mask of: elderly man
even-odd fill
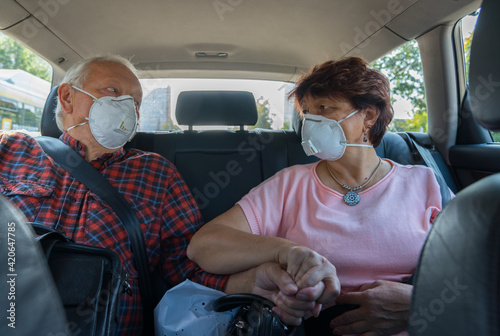
[[[108,56],[89,59],[75,66],[67,72],[58,90],[59,101],[56,113],[57,124],[63,132],[60,139],[92,164],[130,203],[142,226],[151,270],[159,268],[166,281],[174,285],[186,279],[229,292],[251,292],[264,295],[278,303],[277,313],[287,322],[298,323],[307,311],[318,311],[316,299],[335,296],[335,291],[324,291],[325,285],[320,282],[302,291],[301,301],[295,298],[298,289],[289,275],[277,264],[269,263],[248,271],[228,277],[204,272],[186,256],[186,249],[192,236],[202,224],[202,218],[194,200],[175,167],[160,155],[122,147],[135,135],[142,96],[142,89],[132,64],[121,56]],[[127,273],[133,295],[122,294],[118,330],[118,335],[140,335],[142,327],[142,314],[136,270],[133,263],[127,232],[115,213],[93,193],[53,162],[43,151],[35,139],[21,133],[0,133],[0,186],[3,192],[25,215],[29,221],[42,223],[62,231],[78,243],[108,248],[118,254]],[[119,125],[111,132],[104,125]]]

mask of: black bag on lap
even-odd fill
[[[130,290],[119,257],[112,251],[102,248],[77,244],[60,232],[44,225],[31,223],[38,236],[37,238],[46,256],[49,268],[63,304],[67,319],[67,330],[73,335],[116,335],[120,297],[124,291]]]
[[[218,312],[231,310],[240,307],[235,317],[231,322],[226,332],[226,335],[233,336],[284,336],[291,335],[292,331],[282,322],[279,319],[271,309],[275,306],[272,302],[260,296],[251,294],[232,294],[220,298],[214,301],[214,310]]]

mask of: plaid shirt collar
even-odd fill
[[[90,162],[96,169],[103,169],[117,161],[122,159],[126,153],[122,146],[121,148],[112,153],[107,153],[103,154]],[[67,132],[63,132],[59,139],[70,147],[78,153],[84,158],[86,157],[86,147],[83,143],[76,139],[70,136]]]

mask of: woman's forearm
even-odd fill
[[[187,251],[188,257],[199,265],[205,271],[217,274],[231,274],[247,270],[251,268],[256,267],[266,262],[273,262],[278,261],[278,251],[285,245],[296,245],[284,239],[279,238],[256,235],[222,224],[215,222],[210,222],[200,229],[193,237]]]

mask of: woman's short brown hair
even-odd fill
[[[374,107],[378,110],[379,115],[375,123],[368,131],[368,137],[375,148],[379,145],[386,130],[393,117],[393,111],[390,99],[390,88],[388,79],[378,71],[370,68],[365,60],[357,57],[349,57],[334,61],[328,61],[314,67],[300,78],[294,90],[291,92],[290,97],[294,96],[298,109],[302,112],[301,103],[306,96],[317,98],[344,99],[349,101],[356,109],[361,110],[370,107]]]

